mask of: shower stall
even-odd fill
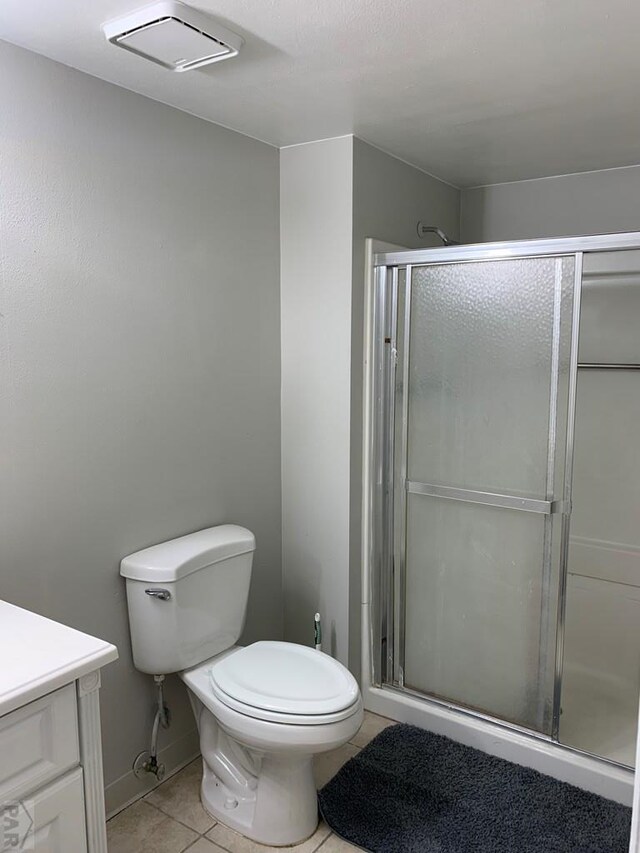
[[[640,418],[640,233],[380,252],[372,255],[368,311],[365,458],[364,699],[371,710],[429,728],[625,802],[630,802],[640,683],[640,459],[636,431]]]

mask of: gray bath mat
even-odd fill
[[[386,729],[355,757],[351,759],[319,793],[320,810],[327,824],[347,841],[373,853],[626,853],[629,844],[631,809],[531,770],[495,757],[415,727],[401,724]]]

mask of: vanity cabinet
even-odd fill
[[[8,671],[0,674],[0,851],[32,850],[38,853],[107,853],[99,704],[100,668],[117,657],[117,650],[112,645],[0,601],[0,647],[12,650]],[[11,645],[5,642],[11,636]]]

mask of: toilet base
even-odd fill
[[[301,842],[315,833],[318,822],[317,794],[313,774],[313,755],[298,751],[268,753],[262,750],[247,748],[223,729],[213,715],[194,695],[190,693],[191,703],[197,718],[203,762],[203,779],[201,787],[201,799],[204,807],[217,821],[253,840],[269,846],[290,846]]]
[[[255,789],[238,790],[237,786],[230,787],[219,778],[205,760],[201,794],[202,803],[208,813],[219,822],[255,841],[272,846],[287,846],[297,844],[312,836],[318,826],[317,798],[313,775],[312,758],[296,756],[294,760],[263,757],[261,761],[260,773]]]
[[[361,698],[354,704],[348,716],[329,723],[302,724],[267,721],[240,713],[219,701],[211,690],[209,682],[209,662],[180,674],[187,686],[199,733],[203,765],[201,795],[203,806],[216,820],[250,839],[269,846],[288,846],[298,844],[314,834],[318,824],[317,794],[313,774],[314,755],[337,748],[352,738],[362,724],[363,712]]]

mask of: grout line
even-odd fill
[[[334,834],[333,831],[330,830],[329,834],[325,837],[318,847],[312,852],[314,853],[318,853],[321,849],[329,840]]]
[[[152,793],[176,776],[194,762],[202,758],[198,752],[198,755],[188,759],[184,762],[181,762],[172,769],[162,782],[157,783],[147,790],[143,792],[139,792],[134,796],[123,804],[111,812],[107,814],[106,819],[107,823],[118,815],[138,802],[142,802]],[[116,782],[120,781],[124,777],[120,777]]]
[[[179,853],[186,853],[194,847],[199,841],[203,839],[208,842],[216,849],[226,851],[226,853],[231,853],[227,849],[209,839],[207,839],[205,834],[201,835],[186,848]]]
[[[204,832],[200,832],[192,826],[188,825],[182,820],[169,813],[160,807],[152,803],[148,803],[161,812],[162,814],[194,832],[196,832],[200,837],[203,836],[217,825],[218,822],[211,818],[214,822]]]
[[[188,845],[189,846],[185,848],[179,853],[188,853],[188,851],[192,848],[200,841],[203,836],[198,836],[195,840]]]
[[[171,819],[201,836],[213,829],[218,822],[211,818],[214,821],[212,825],[206,829],[202,834],[196,829],[194,827],[187,824],[182,820],[178,818],[166,811],[162,807],[151,802],[147,802],[145,797],[144,801],[153,808],[154,808],[160,812],[165,816]]]

